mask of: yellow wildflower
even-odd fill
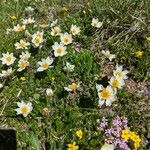
[[[146,40],[150,41],[150,36],[145,38],[148,39]]]
[[[75,144],[77,143],[75,142],[71,143],[73,144],[68,144],[68,150],[78,150],[79,148],[79,146]]]
[[[143,56],[144,52],[140,50],[139,50],[134,53],[135,55],[135,57],[141,58]]]
[[[76,132],[76,136],[80,138],[78,139],[82,139],[83,135],[83,133],[81,129],[77,131]]]
[[[9,17],[13,20],[16,20],[18,18],[15,16],[11,16]]]
[[[128,140],[130,137],[130,131],[128,129],[124,129],[123,131],[122,129],[121,138],[122,138],[126,140]]]
[[[130,132],[130,139],[134,142],[134,146],[136,149],[140,147],[141,140],[139,136],[140,135],[138,135],[134,132]]]
[[[140,147],[141,140],[139,136],[140,135],[138,135],[134,132],[129,131],[131,130],[126,129],[124,130],[122,130],[121,137],[126,140],[130,140],[129,139],[133,141],[134,143],[134,148],[136,149]]]
[[[24,77],[20,77],[20,80],[25,81],[27,79]]]

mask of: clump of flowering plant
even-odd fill
[[[128,127],[128,122],[127,118],[118,116],[117,116],[112,120],[113,121],[109,124],[107,119],[103,117],[102,120],[97,120],[98,126],[98,130],[103,131],[105,135],[105,142],[109,144],[112,144],[115,148],[119,148],[123,150],[131,150],[131,146],[130,144],[131,142],[133,146],[136,149],[140,147],[141,140],[139,136],[134,132],[130,131],[130,127]]]

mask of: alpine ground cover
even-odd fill
[[[23,150],[58,150],[66,149],[71,150],[94,150],[133,149],[148,150],[150,146],[148,142],[150,137],[149,125],[150,126],[149,118],[150,106],[149,102],[150,54],[150,15],[150,1],[142,0],[143,1],[134,0],[128,1],[118,0],[114,1],[104,0],[96,0],[92,1],[80,0],[61,1],[53,0],[43,0],[31,1],[3,0],[0,4],[0,40],[0,109],[0,126],[2,129],[7,128],[15,128],[17,132],[17,139],[18,149]]]

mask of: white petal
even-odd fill
[[[72,91],[70,88],[66,87],[63,88],[67,91]]]
[[[112,102],[112,100],[108,100],[110,99],[106,100],[106,106],[111,106]]]
[[[99,99],[98,105],[101,106],[104,104],[105,100],[103,100]]]
[[[41,72],[45,70],[41,67],[40,66],[37,70],[37,72]]]
[[[102,90],[103,88],[104,87],[100,84],[96,84],[96,88],[98,92]]]

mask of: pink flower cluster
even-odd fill
[[[125,129],[129,129],[128,125],[128,121],[127,118],[118,116],[116,116],[112,121],[111,123],[108,123],[108,120],[104,117],[103,116],[102,120],[100,120],[98,119],[97,121],[98,125],[97,129],[101,131],[104,131],[105,137],[105,142],[110,143],[108,144],[113,144],[117,149],[117,147],[123,150],[130,150],[129,146],[128,148],[127,140],[122,139],[121,136],[121,131]]]

